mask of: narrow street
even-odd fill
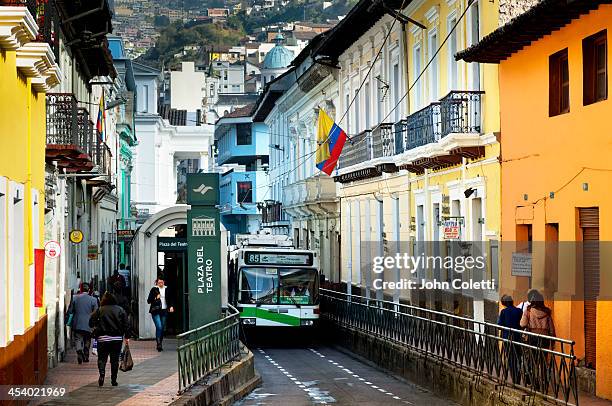
[[[274,334],[278,339],[259,338],[248,345],[255,356],[255,367],[263,380],[263,384],[243,400],[236,402],[235,406],[287,405],[295,406],[333,404],[344,405],[421,405],[426,404],[431,406],[454,405],[453,402],[439,397],[425,389],[395,377],[331,346],[314,341],[299,339],[295,341],[292,333],[287,334]]]

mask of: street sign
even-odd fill
[[[55,241],[50,241],[45,244],[45,255],[47,258],[54,259],[58,258],[61,254],[61,247],[59,243]]]
[[[523,276],[532,277],[532,257],[531,253],[512,252],[512,267],[511,272],[512,276]]]
[[[119,241],[123,241],[130,240],[135,236],[135,230],[125,229],[118,229],[117,232],[117,238]]]
[[[444,239],[448,240],[459,239],[460,237],[460,221],[456,217],[451,219],[447,219],[442,222]]]
[[[88,246],[88,251],[87,256],[88,260],[97,260],[98,258],[98,246],[95,244],[91,244],[89,245]]]
[[[215,173],[207,174],[187,174],[187,203],[191,205],[187,219],[188,282],[189,298],[189,328],[193,329],[217,320],[221,317],[221,243],[219,201],[219,175]]]
[[[76,230],[72,230],[69,234],[69,238],[72,243],[79,244],[83,241],[83,234],[81,230],[75,229]]]
[[[158,247],[157,252],[178,252],[187,251],[188,243],[186,238],[159,237],[157,239],[158,243]]]

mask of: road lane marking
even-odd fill
[[[287,377],[301,389],[306,392],[313,402],[317,404],[325,404],[334,403],[337,401],[329,393],[329,391],[324,391],[317,387],[308,387],[316,385],[318,381],[301,382],[287,372],[288,371],[284,368],[270,356],[266,354],[264,350],[258,348],[258,350],[270,364],[275,366]]]
[[[367,381],[363,378],[349,369],[344,367],[344,366],[330,358],[327,358],[328,362],[336,366],[346,373],[357,379],[361,382],[380,392],[393,397],[392,399],[401,400],[401,398],[386,390],[375,385],[371,382]],[[318,351],[314,349],[310,348],[309,350],[315,354],[319,356],[326,357]]]

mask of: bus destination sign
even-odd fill
[[[252,265],[293,265],[312,266],[313,262],[313,257],[311,253],[271,253],[261,252],[247,251],[244,258],[245,264]]]

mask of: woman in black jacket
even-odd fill
[[[127,314],[117,303],[116,299],[111,293],[107,292],[103,296],[99,308],[91,314],[89,324],[93,329],[93,335],[97,338],[99,378],[98,382],[99,386],[103,386],[104,382],[106,363],[110,355],[111,373],[111,382],[112,386],[118,386],[117,379],[119,364],[119,359],[123,341],[129,343],[129,328]]]
[[[162,345],[164,332],[168,313],[172,313],[174,310],[172,304],[170,295],[165,285],[163,277],[159,276],[156,281],[156,285],[150,290],[147,301],[150,306],[149,312],[150,312],[156,328],[156,333],[157,351],[163,351]]]

